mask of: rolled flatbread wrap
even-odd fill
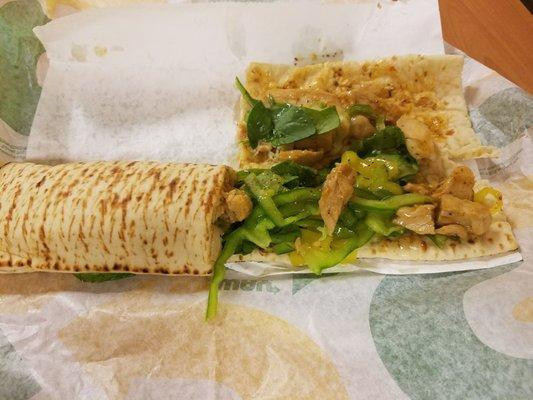
[[[224,196],[233,186],[235,174],[228,166],[218,166],[145,162],[95,162],[49,166],[26,163],[11,163],[0,167],[0,269],[9,272],[43,271],[66,272],[122,272],[164,274],[184,274],[205,275],[210,273],[221,248],[222,229],[217,225],[217,221],[224,211]]]

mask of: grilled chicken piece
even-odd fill
[[[435,234],[434,218],[433,220],[435,206],[430,204],[425,204],[423,205],[418,205],[407,207],[402,207],[397,210],[396,217],[392,222],[414,232],[418,234]]]
[[[421,173],[431,185],[437,184],[441,179],[445,177],[445,171],[443,162],[441,158],[440,153],[431,136],[431,132],[425,124],[412,117],[404,115],[397,120],[397,125],[404,133],[406,140],[406,145],[409,152],[419,163]]]
[[[451,224],[453,225],[446,225],[442,227],[436,229],[435,232],[437,234],[441,234],[441,235],[457,237],[461,240],[463,241],[467,241],[468,239],[468,233],[465,227],[461,225],[455,224]]]
[[[440,198],[440,204],[437,221],[438,225],[451,225],[456,224],[464,226],[468,233],[479,236],[483,235],[490,227],[492,219],[489,209],[483,205],[469,200],[461,199],[449,194],[443,194]]]
[[[431,193],[431,189],[426,185],[418,183],[413,183],[409,182],[404,186],[403,187],[404,190],[410,193],[418,193],[424,195],[430,195]]]
[[[361,115],[351,117],[350,122],[350,132],[351,136],[357,139],[363,139],[368,137],[372,135],[376,130],[374,126],[370,123],[369,119]]]
[[[473,190],[475,179],[473,172],[467,166],[459,166],[452,171],[451,175],[440,184],[433,194],[433,196],[437,198],[445,194],[450,194],[460,199],[473,200]]]
[[[319,201],[319,210],[328,232],[332,234],[343,208],[351,197],[353,193],[356,175],[352,168],[345,164],[338,164],[327,176],[323,187],[321,197]]]
[[[320,162],[323,155],[323,151],[299,150],[289,150],[285,151],[281,151],[278,155],[278,160],[281,161],[287,160],[291,160],[299,164],[308,166],[312,166]]]
[[[252,210],[253,206],[252,202],[248,195],[243,190],[239,189],[234,189],[227,193],[225,200],[226,204],[226,211],[224,215],[225,219],[232,223],[242,221],[247,218],[250,214]]]

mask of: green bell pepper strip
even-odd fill
[[[292,252],[295,248],[293,243],[288,242],[284,242],[275,245],[272,247],[272,251],[276,254],[280,255]]]
[[[305,263],[312,272],[318,275],[322,273],[323,270],[334,266],[340,263],[356,249],[367,243],[375,233],[364,225],[360,225],[352,237],[347,239],[337,239],[332,242],[333,246],[327,250],[311,247],[305,250],[304,254],[302,254]]]
[[[423,203],[430,203],[434,200],[431,197],[422,195],[417,193],[407,193],[409,194],[396,195],[383,200],[373,200],[355,197],[350,200],[351,204],[362,209],[370,211],[394,211],[401,207],[406,206]]]
[[[211,320],[216,316],[218,305],[218,294],[219,286],[224,279],[225,275],[225,262],[234,254],[242,239],[239,230],[236,230],[228,236],[221,253],[215,263],[213,273],[210,284],[206,314],[206,320]]]
[[[384,212],[369,212],[366,217],[364,221],[367,227],[376,233],[385,236],[398,236],[404,232],[404,228],[400,226],[393,224],[391,220],[393,214]]]
[[[437,247],[442,249],[443,248],[445,243],[449,238],[448,236],[437,234],[433,235],[427,235],[427,236]]]
[[[389,178],[393,180],[397,180],[402,178],[416,174],[419,170],[418,165],[414,159],[408,160],[403,156],[399,154],[383,154],[383,153],[374,156],[365,158],[365,160],[375,160],[383,162],[386,166],[389,172]]]
[[[241,226],[229,235],[235,234],[235,232],[239,232],[240,237],[247,240],[264,249],[270,245],[271,241],[271,237],[268,231],[276,226],[274,224],[270,219],[266,217],[261,207],[255,207],[251,214]]]
[[[265,216],[263,210],[259,207],[255,207],[251,214],[241,226],[226,236],[225,243],[221,252],[215,263],[209,290],[208,306],[206,313],[206,319],[210,320],[216,315],[218,299],[218,287],[224,278],[225,274],[225,263],[236,251],[240,246],[243,240],[246,240],[253,243],[259,247],[266,249],[271,244],[271,239],[268,230],[274,228],[274,223]]]
[[[290,203],[310,201],[318,201],[320,197],[321,193],[320,189],[316,188],[299,188],[284,192],[280,193],[273,196],[272,198],[274,202],[277,206],[281,206]]]
[[[322,219],[320,218],[315,217],[311,216],[297,221],[294,224],[300,227],[309,228],[316,228],[323,227],[324,223]]]
[[[268,195],[266,190],[262,188],[256,176],[250,173],[245,179],[245,183],[248,188],[253,196],[257,201],[265,213],[272,221],[277,226],[283,226],[285,222],[283,216],[271,196]]]
[[[283,227],[276,231],[271,233],[271,239],[272,244],[278,244],[286,242],[294,243],[295,239],[301,236],[301,231],[297,226],[291,225],[292,226]]]
[[[354,231],[351,229],[344,226],[341,226],[337,225],[332,235],[336,238],[342,239],[346,239],[350,238],[354,236]]]
[[[285,204],[279,207],[280,211],[285,218],[293,216],[300,214],[307,213],[307,216],[316,215],[314,216],[320,215],[318,204],[314,203],[307,203],[309,202],[303,203],[304,204],[297,202]]]

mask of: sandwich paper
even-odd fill
[[[276,399],[280,398],[337,399],[489,399],[533,397],[533,346],[531,237],[533,216],[527,195],[531,193],[531,98],[509,82],[468,58],[463,80],[475,130],[491,144],[501,148],[501,159],[477,161],[479,174],[504,190],[505,204],[526,261],[518,265],[518,253],[467,263],[407,263],[370,260],[378,265],[362,265],[386,273],[407,272],[402,276],[387,276],[366,271],[327,275],[318,278],[303,271],[288,276],[271,264],[247,271],[256,277],[230,270],[221,287],[219,317],[209,325],[203,321],[208,286],[207,278],[142,276],[99,284],[82,283],[70,274],[38,274],[0,275],[0,399]],[[26,151],[28,160],[49,162],[102,159],[154,159],[234,164],[234,105],[239,97],[232,80],[253,60],[286,63],[313,53],[347,59],[372,58],[395,54],[443,53],[437,2],[420,1],[361,1],[353,5],[205,4],[93,10],[57,20],[36,31],[48,50],[49,68]],[[460,274],[447,271],[471,269]],[[24,150],[25,141],[14,143]]]

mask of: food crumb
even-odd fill
[[[107,47],[103,46],[94,46],[94,51],[95,55],[99,57],[103,57],[107,55],[108,51]]]
[[[73,58],[77,61],[82,62],[86,61],[86,51],[85,46],[74,44],[73,44],[71,48],[71,54]]]

